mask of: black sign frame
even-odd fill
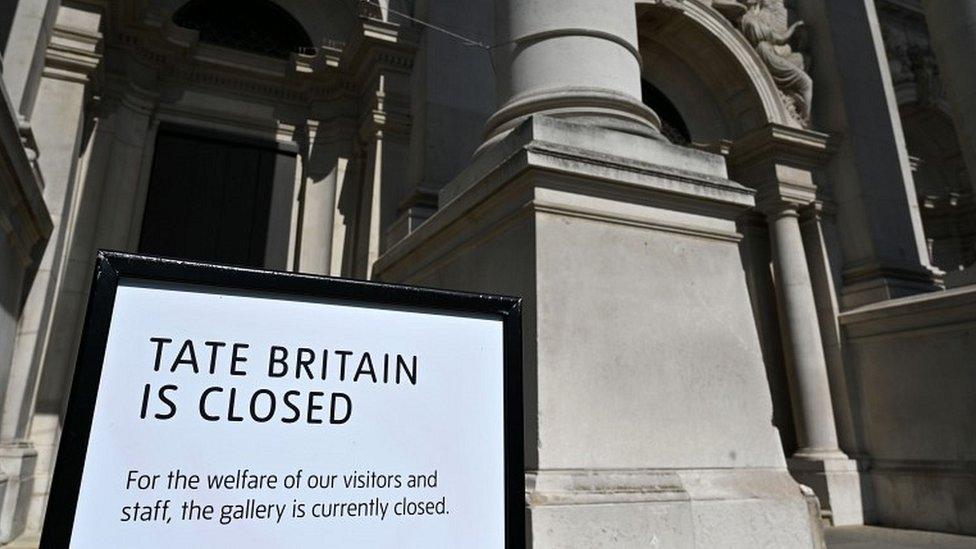
[[[503,321],[503,365],[505,549],[525,547],[524,461],[522,381],[521,298],[471,293],[230,266],[100,250],[97,257],[82,335],[55,466],[39,549],[62,549],[69,548],[109,331],[119,280],[129,279],[186,284],[216,290],[254,291],[284,297],[313,298],[392,308],[405,308],[434,312],[486,315]]]

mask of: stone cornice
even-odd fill
[[[541,214],[684,235],[711,241],[738,242],[742,236],[736,231],[735,220],[754,206],[752,191],[720,176],[725,170],[720,157],[606,129],[568,122],[545,116],[533,116],[475,158],[470,166],[440,192],[440,209],[405,238],[389,247],[374,265],[374,273],[395,273],[401,281],[415,275],[422,264],[435,264],[460,249],[523,219]],[[430,259],[418,262],[416,253]]]
[[[840,314],[839,319],[849,337],[865,337],[900,334],[908,332],[962,330],[976,328],[976,287],[970,286],[956,289],[934,292],[889,300],[852,309]]]
[[[339,67],[357,86],[361,101],[360,138],[364,140],[383,135],[406,138],[410,131],[410,95],[406,85],[412,68],[417,45],[417,37],[411,29],[395,24],[365,17],[360,19],[339,61]]]
[[[215,88],[245,95],[300,105],[308,105],[314,102],[356,96],[357,86],[350,77],[339,69],[339,49],[331,47],[321,47],[314,55],[295,54],[288,60],[280,60],[197,42],[197,32],[168,26],[159,29],[128,26],[108,36],[108,47],[118,51],[117,55],[129,55],[141,65],[157,74],[160,80]]]
[[[577,124],[545,116],[534,116],[524,121],[504,138],[481,152],[472,164],[441,190],[440,199],[442,205],[463,193],[467,187],[481,177],[477,174],[487,166],[499,165],[512,155],[528,150],[538,157],[564,158],[570,160],[581,158],[592,164],[599,163],[602,167],[621,170],[621,177],[628,173],[646,175],[660,174],[672,182],[685,181],[693,182],[693,191],[708,186],[714,188],[713,201],[752,205],[753,191],[727,179],[724,160],[716,155],[663,143],[643,137],[586,125]],[[695,165],[698,170],[692,173],[671,166]]]
[[[46,51],[44,75],[50,77],[76,81],[82,83],[87,83],[91,75],[98,67],[101,60],[100,44],[101,36],[86,35],[55,27]]]
[[[791,161],[799,165],[805,165],[812,168],[823,166],[835,151],[834,142],[830,135],[811,130],[778,124],[768,124],[744,135],[735,140],[731,153],[733,163],[747,163],[759,158],[773,157]]]
[[[113,9],[105,41],[109,60],[105,77],[118,96],[119,82],[130,81],[138,88],[151,91],[157,112],[190,113],[195,116],[226,116],[220,112],[169,104],[170,91],[190,88],[222,94],[235,94],[246,100],[281,105],[296,125],[308,119],[327,119],[339,117],[355,121],[354,132],[363,140],[381,137],[404,139],[409,138],[411,105],[409,85],[418,39],[415,29],[367,16],[358,17],[347,42],[333,42],[317,47],[315,53],[293,53],[287,61],[200,42],[199,32],[175,26],[165,18],[145,19],[127,13],[121,8]]]
[[[361,19],[343,51],[340,60],[340,67],[349,74],[361,77],[364,70],[380,64],[387,70],[400,70],[406,72],[411,70],[417,45],[417,37],[414,31],[402,26],[373,19]]]

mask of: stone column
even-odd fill
[[[848,456],[855,458],[861,451],[853,425],[851,403],[842,352],[842,338],[838,317],[839,306],[829,250],[831,246],[830,239],[836,242],[836,237],[833,233],[831,205],[826,207],[821,200],[800,209],[800,225],[803,236],[807,262],[811,278],[825,356],[839,446]]]
[[[638,48],[635,4],[632,0],[499,0],[495,2],[496,18],[495,40],[498,45],[494,50],[492,62],[495,69],[498,109],[486,124],[489,142],[505,133],[531,115],[540,114],[569,118],[574,121],[649,136],[658,136],[660,123],[656,115],[641,102],[641,58]]]
[[[946,84],[947,94],[965,162],[973,189],[976,195],[976,73],[973,69],[973,58],[976,53],[976,4],[970,0],[925,0],[925,11],[932,47],[938,62],[942,81]]]
[[[347,165],[355,129],[351,121],[337,118],[322,121],[308,120],[308,147],[302,158],[304,177],[300,194],[300,216],[297,270],[307,273],[341,276],[341,243],[336,242],[343,222],[339,213],[339,200],[346,178]]]
[[[857,524],[863,521],[856,464],[840,450],[831,393],[831,387],[814,290],[799,220],[799,209],[815,203],[817,193],[813,175],[828,159],[827,135],[783,126],[771,125],[743,136],[735,143],[731,159],[734,177],[757,189],[757,208],[766,215],[768,221],[782,338],[784,347],[792,410],[798,448],[789,461],[790,471],[796,479],[814,489],[826,514],[835,525]]]
[[[847,458],[840,452],[834,422],[826,364],[809,270],[806,261],[796,204],[780,203],[768,208],[768,216],[777,291],[780,302],[782,330],[788,355],[788,364],[793,410],[797,431],[798,450],[793,457],[804,459]]]

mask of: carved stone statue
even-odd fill
[[[790,25],[788,21],[788,12],[783,0],[713,0],[712,5],[737,25],[743,34],[756,50],[764,62],[797,119],[804,125],[809,125],[813,86],[812,80],[805,70],[805,62],[802,54],[793,50],[790,43],[797,28],[804,24],[801,20]]]

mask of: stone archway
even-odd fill
[[[780,92],[756,51],[734,25],[708,2],[688,1],[678,3],[655,0],[637,1],[640,52],[644,61],[644,76],[674,102],[688,125],[694,142],[705,143],[733,139],[770,123],[798,128],[802,125],[791,114]]]

